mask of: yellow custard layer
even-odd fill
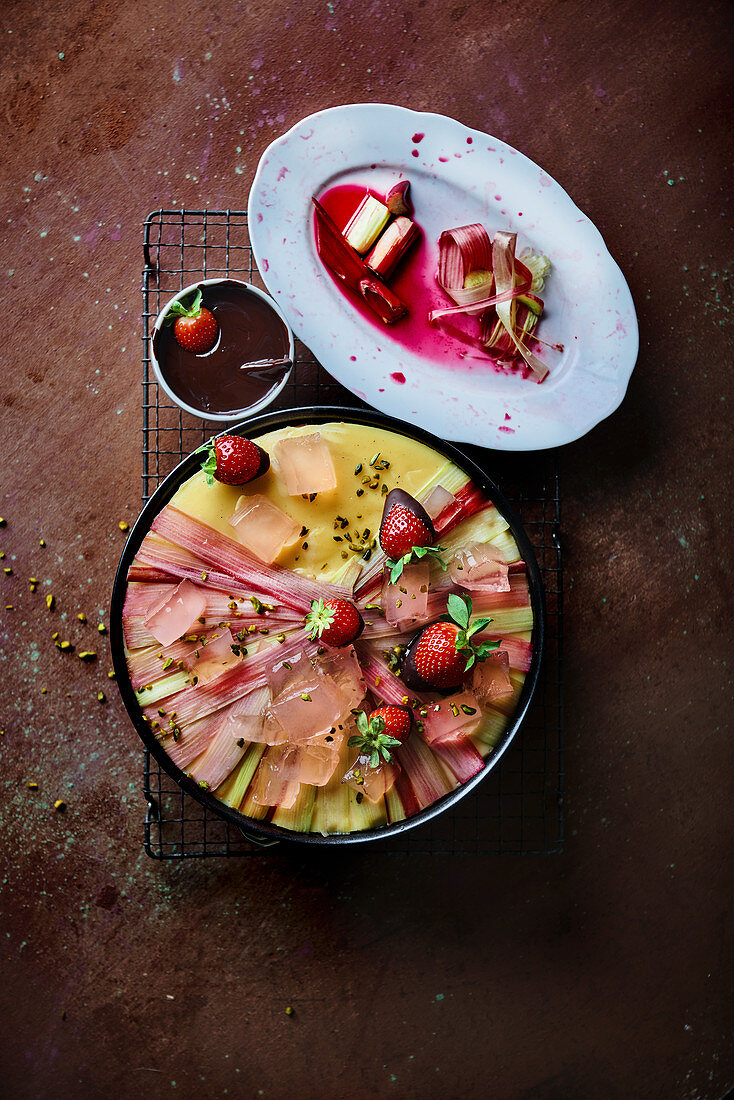
[[[379,529],[385,497],[382,486],[401,488],[416,497],[433,481],[440,481],[440,474],[457,468],[430,447],[402,435],[375,427],[343,423],[329,423],[286,428],[253,437],[270,454],[279,439],[319,433],[329,446],[337,477],[335,490],[318,494],[313,501],[288,495],[283,484],[272,469],[246,486],[207,485],[203,472],[196,474],[183,485],[170,503],[229,537],[237,537],[228,521],[241,495],[264,494],[309,532],[291,547],[286,547],[277,560],[278,565],[314,578],[330,579],[348,563],[342,556],[345,544],[334,541],[334,522],[337,515],[349,520],[348,530],[369,530],[375,537]],[[369,464],[378,456],[391,464],[387,470],[377,469]],[[362,481],[369,475],[379,476],[379,485],[374,489]]]

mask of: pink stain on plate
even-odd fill
[[[350,359],[352,362],[356,362],[356,356],[352,355],[351,354]]]
[[[511,418],[510,414],[506,412],[504,417],[505,421],[507,421],[511,420]]]
[[[413,149],[412,152],[412,156],[417,158],[419,156],[419,152],[417,149]]]
[[[514,434],[515,429],[504,425],[498,426],[498,431]]]
[[[470,136],[466,138],[466,143],[470,145],[473,144],[473,138]]]
[[[265,272],[269,271],[269,261],[265,258],[263,258],[262,264]]]
[[[414,134],[412,138],[413,143],[417,144],[421,142],[424,138],[425,134],[421,132]]]
[[[277,177],[277,182],[281,182],[285,177],[289,170],[287,167],[283,166],[280,170]]]
[[[395,383],[400,384],[405,384],[406,380],[405,375],[401,372],[391,372],[390,377]]]
[[[449,158],[440,155],[438,159],[440,163],[448,163]]]

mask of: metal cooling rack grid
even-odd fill
[[[521,518],[536,553],[546,588],[547,636],[543,667],[533,706],[512,745],[476,792],[430,822],[394,839],[369,843],[368,851],[422,854],[552,854],[563,850],[563,732],[562,693],[563,585],[560,541],[561,501],[556,454],[509,454],[464,448],[501,486]],[[203,278],[229,275],[264,287],[252,257],[245,211],[160,210],[150,213],[144,225],[143,318],[143,501],[185,456],[225,425],[195,419],[171,404],[155,383],[150,366],[149,335],[162,304],[185,286]],[[143,791],[148,806],[144,829],[145,850],[154,858],[173,859],[251,855],[262,851],[262,844],[250,842],[241,831],[185,794],[145,751]],[[365,406],[324,371],[303,344],[296,342],[296,367],[272,409],[324,404]]]

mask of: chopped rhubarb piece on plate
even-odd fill
[[[390,212],[386,205],[368,192],[363,197],[344,229],[343,234],[348,244],[352,246],[358,253],[366,253],[381,233],[390,218]]]
[[[236,529],[238,541],[263,562],[272,563],[278,558],[285,546],[293,544],[300,534],[301,526],[266,497],[260,494],[240,497],[234,512],[229,519],[230,525]]]
[[[502,649],[497,649],[487,655],[485,659],[474,666],[471,683],[472,691],[479,699],[488,701],[513,694],[513,686],[509,674],[509,653]]]
[[[276,444],[273,451],[274,464],[277,474],[285,484],[288,494],[292,496],[330,491],[336,488],[337,480],[333,461],[328,444],[317,431],[311,434],[281,439]]]
[[[156,640],[162,645],[168,645],[187,633],[196,623],[206,605],[206,596],[196,585],[184,579],[171,593],[166,595],[158,602],[152,606],[145,619],[145,625]]]
[[[370,754],[360,754],[341,780],[358,793],[362,793],[370,802],[376,803],[392,788],[400,771],[400,766],[395,762],[388,763],[383,761],[376,767],[371,766]]]
[[[481,719],[481,709],[476,695],[470,692],[460,692],[426,706],[427,714],[422,718],[425,739],[429,744],[449,738],[458,731],[468,734],[477,728]]]
[[[467,546],[457,551],[449,567],[449,573],[454,582],[471,591],[484,592],[510,592],[510,582],[508,578],[508,566],[501,551],[490,543],[469,542]]]
[[[428,596],[430,566],[427,558],[418,562],[405,566],[395,584],[390,583],[390,575],[386,571],[383,582],[382,604],[387,622],[399,630],[405,630],[426,615]]]

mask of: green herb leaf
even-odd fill
[[[448,611],[455,623],[466,629],[468,627],[471,610],[471,600],[467,597],[462,597],[452,592],[448,597],[447,606]]]

